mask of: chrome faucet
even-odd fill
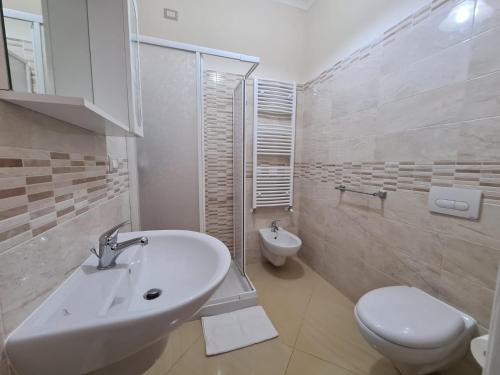
[[[277,225],[278,222],[280,222],[280,220],[273,220],[271,224],[271,232],[276,233],[278,232],[279,228]]]
[[[99,238],[99,251],[97,252],[95,248],[90,249],[91,252],[98,257],[99,261],[97,268],[99,270],[103,270],[112,268],[116,266],[116,260],[121,253],[127,248],[136,244],[140,244],[143,246],[147,245],[149,241],[147,237],[138,237],[119,243],[117,241],[119,229],[129,222],[126,221],[113,227],[104,233]]]

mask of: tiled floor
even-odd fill
[[[145,375],[245,375],[249,374],[268,375],[328,375],[397,375],[396,371],[389,362],[368,346],[358,332],[353,316],[353,303],[298,259],[289,259],[285,267],[278,269],[266,264],[252,264],[248,266],[248,274],[258,290],[259,302],[265,309],[281,336],[270,341],[218,356],[207,358],[204,352],[204,342],[199,321],[193,321],[185,324],[171,334],[166,350],[157,362]],[[446,371],[444,375],[479,375],[480,371],[470,361],[465,361]]]

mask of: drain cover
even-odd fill
[[[157,288],[154,288],[149,290],[143,295],[144,299],[148,300],[152,300],[157,298],[162,294],[162,290]]]

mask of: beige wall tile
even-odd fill
[[[440,298],[474,317],[480,325],[487,327],[489,326],[491,310],[493,303],[494,294],[493,290],[480,286],[475,283],[471,283],[469,279],[463,277],[463,274],[456,274],[446,271],[442,271],[441,278],[441,289]]]
[[[469,67],[469,78],[473,78],[500,70],[500,56],[492,46],[497,42],[498,38],[499,30],[495,28],[481,34],[472,39],[471,44],[471,59]]]
[[[464,120],[471,120],[489,117],[500,116],[500,108],[498,104],[500,93],[500,72],[496,72],[467,81],[466,92],[466,101],[464,106],[462,115]]]
[[[318,271],[325,279],[335,285],[352,301],[357,301],[366,291],[365,284],[366,270],[362,259],[355,256],[350,253],[349,249],[331,247],[327,242],[324,251],[325,255],[320,269]]]
[[[380,80],[380,102],[383,103],[407,97],[429,90],[435,89],[465,80],[467,76],[468,67],[470,55],[470,43],[464,42],[441,51],[433,55],[385,76]]]
[[[464,277],[472,282],[477,283],[489,289],[494,289],[497,277],[498,269],[500,262],[500,249],[494,249],[468,242],[447,237],[443,255],[443,268],[447,271]]]
[[[464,122],[461,126],[460,138],[458,148],[458,154],[457,156],[459,160],[487,160],[491,161],[500,160],[500,154],[498,151],[500,148],[500,117],[492,117],[484,119]]]
[[[455,23],[451,14],[458,2],[451,1],[436,10],[429,16],[408,31],[404,32],[396,38],[396,40],[383,48],[383,62],[382,69],[383,73],[387,73],[392,72],[438,52],[445,48],[449,47],[462,41],[469,37],[471,33],[473,22],[473,17],[469,17],[464,23]]]
[[[376,78],[372,78],[366,82],[362,82],[356,85],[355,83],[343,89],[335,90],[331,96],[331,118],[333,119],[345,116],[350,113],[361,111],[376,107],[378,103],[378,97],[379,83],[378,74],[376,73],[371,77],[378,77]],[[352,82],[355,79],[351,79]]]
[[[460,114],[463,106],[465,94],[465,85],[462,83],[458,83],[435,90],[428,91],[400,100],[389,102],[380,106],[378,110],[376,128],[378,132],[383,134],[397,132],[441,124],[455,123],[460,121]]]
[[[73,220],[54,228],[42,236],[39,236],[28,242],[13,248],[1,255],[0,270],[0,290],[2,290],[0,301],[3,308],[6,332],[12,331],[32,310],[40,301],[40,296],[44,297],[59,284],[90,255],[89,249],[94,246],[98,235],[106,228],[110,228],[112,224],[124,221],[128,218],[128,202],[128,194],[109,201],[103,206],[89,211]]]
[[[66,212],[73,205],[72,197],[58,203],[59,219],[54,208],[54,187],[59,195],[75,192],[70,179],[100,175],[104,178],[105,164],[96,167],[96,158],[101,164],[107,152],[106,138],[40,114],[1,101],[0,106],[0,154],[2,159],[11,158],[22,159],[22,166],[3,166],[0,170],[0,190],[17,187],[26,189],[26,194],[15,197],[0,199],[0,228],[9,228],[14,222],[24,222],[28,227],[26,231],[0,243],[0,304],[3,309],[0,324],[8,334],[47,297],[89,254],[88,250],[104,229],[130,218],[126,176],[111,176],[120,189],[113,200],[102,199],[93,204],[94,209],[88,210],[89,202],[85,200],[80,203],[88,211],[76,218],[74,210]],[[54,175],[51,165],[57,168],[83,168],[83,164],[72,164],[68,158],[87,161],[85,173],[73,173]],[[126,151],[123,139],[110,140],[110,150],[125,159]],[[0,353],[0,373],[4,374],[4,353]],[[25,207],[13,216],[10,210]],[[86,190],[88,186],[83,183],[77,188]],[[126,162],[120,172],[127,168]],[[64,184],[69,178],[69,186]]]
[[[498,228],[500,214],[499,159],[499,62],[492,47],[500,32],[500,2],[496,0],[478,1],[475,20],[471,17],[461,24],[454,22],[452,16],[458,8],[470,6],[468,2],[450,1],[434,9],[427,8],[409,18],[409,26],[402,30],[367,49],[374,58],[369,62],[356,61],[360,55],[356,53],[334,66],[331,71],[305,86],[299,181],[301,187],[298,191],[301,206],[298,222],[298,231],[305,244],[299,255],[353,300],[370,289],[393,284],[409,284],[420,288],[470,313],[484,325],[488,324],[493,284],[499,261],[500,239]],[[484,197],[480,220],[476,221],[429,213],[427,190],[434,185],[483,189]],[[340,200],[333,187],[340,184],[367,192],[383,187],[389,191],[387,199],[361,198],[352,193],[343,193]]]
[[[442,256],[445,239],[439,234],[435,232],[421,230],[420,228],[395,221],[384,219],[373,215],[364,225],[370,236],[387,246],[396,248],[419,261],[431,265],[440,266],[442,261]]]
[[[478,33],[483,32],[494,27],[500,26],[500,0],[481,0],[476,3],[477,5],[474,26],[474,33]]]
[[[426,128],[382,135],[376,137],[375,144],[375,160],[383,161],[388,160],[415,161],[454,160],[457,158],[457,151],[460,138],[460,127],[456,124],[454,125],[445,125]],[[444,140],[441,142],[431,142],[428,140]]]
[[[375,156],[377,137],[373,136],[364,136],[366,137],[351,138],[332,142],[329,144],[329,148],[327,161],[338,163],[356,161],[376,161],[376,156]],[[324,140],[329,138],[322,137],[323,143],[327,143]],[[318,158],[316,161],[322,161],[324,160]]]
[[[367,250],[364,256],[364,260],[367,265],[383,273],[397,281],[399,284],[410,285],[417,287],[431,294],[435,295],[439,295],[440,273],[440,267],[426,264],[418,261],[409,256],[400,250],[381,243],[375,240],[370,241],[371,246]]]

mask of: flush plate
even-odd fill
[[[429,195],[428,205],[431,212],[435,212],[443,214],[475,220],[479,218],[481,202],[482,192],[481,190],[473,189],[453,188],[447,187],[431,187]]]

